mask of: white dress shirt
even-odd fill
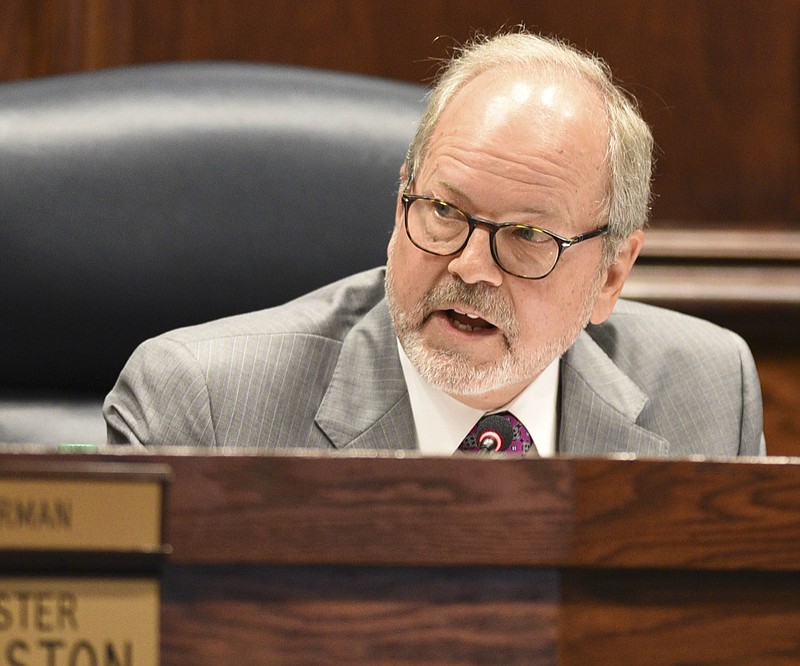
[[[467,406],[432,386],[420,376],[398,341],[399,354],[412,409],[419,448],[422,455],[448,456],[453,454],[469,431],[486,412]],[[540,456],[549,457],[555,455],[557,432],[557,406],[560,372],[560,359],[556,358],[533,382],[508,404],[491,412],[510,411],[523,423],[530,433]]]

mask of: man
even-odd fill
[[[760,390],[752,358],[742,339],[708,323],[652,307],[617,300],[642,244],[650,197],[652,136],[631,101],[613,85],[604,64],[561,44],[522,32],[498,36],[466,47],[441,75],[403,167],[386,267],[350,277],[281,307],[167,333],[138,347],[103,407],[111,443],[245,447],[266,451],[302,448],[359,452],[400,449],[450,456],[461,444],[490,450],[507,435],[468,434],[476,421],[492,411],[514,416],[513,439],[529,433],[528,455],[630,453],[647,456],[764,454]]]

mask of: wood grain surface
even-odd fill
[[[172,471],[167,506],[167,539],[174,552],[162,570],[162,664],[181,666],[273,664],[789,664],[800,661],[800,463],[792,458],[750,461],[595,459],[501,459],[213,455],[185,450],[178,455],[2,455],[0,468],[19,469],[21,464],[77,464],[96,470],[98,464],[123,469],[127,462],[164,464]]]

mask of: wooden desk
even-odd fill
[[[505,460],[399,458],[192,456],[110,456],[115,462],[133,460],[168,464],[172,476],[167,505],[167,540],[173,549],[162,574],[162,663],[170,665],[236,664],[660,664],[693,663],[788,664],[800,661],[800,464],[787,460],[719,462],[585,459]],[[108,460],[101,456],[70,456],[82,460]]]

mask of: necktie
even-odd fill
[[[537,450],[530,434],[523,424],[512,414],[508,411],[483,416],[467,435],[458,448],[459,451],[472,453],[491,452],[501,452],[514,455],[523,455],[538,456]]]

